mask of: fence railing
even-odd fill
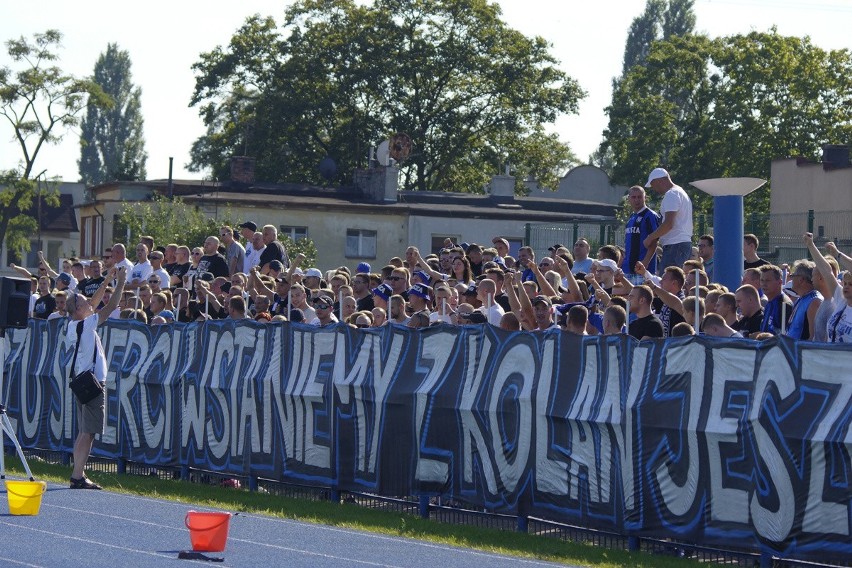
[[[818,246],[833,240],[842,251],[852,248],[852,211],[819,211],[809,210],[799,213],[780,214],[752,213],[744,218],[744,233],[756,234],[760,242],[759,255],[776,263],[791,263],[798,259],[809,257],[802,240],[802,233],[807,232],[813,233]],[[564,244],[570,249],[577,238],[584,237],[589,241],[594,255],[596,248],[608,244],[624,245],[624,225],[616,220],[589,221],[569,220],[559,224],[526,224],[526,243],[540,255],[546,254],[549,247],[557,243]],[[713,215],[698,214],[694,219],[694,242],[702,234],[713,234]]]

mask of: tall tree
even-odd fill
[[[818,161],[822,144],[852,139],[852,54],[849,50],[826,51],[812,44],[809,38],[785,37],[773,30],[713,39],[702,36],[679,37],[654,43],[645,64],[634,67],[625,77],[607,109],[609,121],[601,151],[610,151],[614,157],[613,177],[620,183],[635,183],[654,166],[665,165],[684,183],[697,179],[732,176],[769,177],[772,159],[797,155]],[[746,208],[755,211],[768,211],[769,188],[764,188],[746,197]],[[688,93],[688,99],[677,105],[670,93]],[[700,196],[699,207],[708,208],[710,200]]]
[[[662,35],[660,39],[670,39],[677,36],[682,36],[693,33],[695,29],[696,19],[694,11],[694,0],[669,0],[668,7],[663,15],[661,31]]]
[[[136,180],[145,178],[147,154],[144,149],[143,120],[141,112],[141,89],[132,82],[130,54],[114,44],[108,44],[106,52],[102,53],[95,64],[93,79],[114,102],[110,109],[95,103],[88,105],[86,115],[81,122],[81,156],[78,162],[81,181],[91,186],[110,180]]]
[[[666,10],[666,0],[647,0],[644,12],[635,18],[631,24],[625,44],[625,48],[623,60],[622,76],[627,74],[635,65],[644,63],[652,43],[661,38],[661,28]]]
[[[365,164],[369,146],[396,132],[407,132],[415,146],[402,168],[402,184],[405,189],[477,191],[509,161],[522,171],[540,171],[542,162],[558,169],[559,160],[548,154],[537,128],[564,113],[575,112],[583,93],[575,81],[559,70],[544,39],[526,37],[501,21],[499,7],[485,0],[375,0],[368,6],[349,0],[300,0],[290,7],[280,29],[272,18],[252,17],[233,37],[228,47],[205,53],[194,67],[198,79],[191,105],[198,105],[208,130],[192,147],[192,168],[211,167],[216,175],[226,175],[228,156],[242,152],[257,157],[257,176],[269,180],[320,181],[317,165],[326,154],[338,161],[338,182],[350,182],[352,169]],[[563,158],[568,147],[554,139],[551,144]]]
[[[19,168],[0,173],[0,254],[7,241],[7,233],[10,227],[34,227],[35,220],[23,213],[29,209],[38,194],[47,199],[55,198],[56,190],[41,193],[37,181],[47,179],[47,170],[36,171],[36,163],[41,150],[45,145],[58,143],[68,129],[78,125],[78,115],[84,106],[87,94],[93,104],[108,104],[108,99],[94,83],[64,73],[61,68],[53,64],[58,58],[57,50],[61,45],[62,33],[56,30],[49,30],[43,33],[35,33],[31,40],[24,37],[6,41],[7,54],[17,68],[0,67],[0,114],[10,128],[22,154]]]

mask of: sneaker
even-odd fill
[[[102,490],[102,487],[84,476],[84,477],[78,479],[70,478],[70,489],[83,489]]]

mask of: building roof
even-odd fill
[[[172,193],[188,201],[261,207],[277,207],[359,211],[380,214],[404,214],[417,216],[451,218],[478,218],[554,222],[572,219],[608,219],[614,217],[616,207],[608,204],[543,197],[519,197],[509,198],[478,194],[413,191],[399,191],[395,202],[379,202],[372,200],[356,187],[323,187],[306,184],[257,182],[252,184],[241,184],[230,182],[187,180],[172,180]],[[119,182],[101,185],[93,189],[110,186],[147,187],[163,195],[168,194],[168,180],[152,180],[143,182]]]
[[[75,212],[73,196],[69,194],[58,194],[59,204],[56,206],[49,205],[42,197],[37,197],[33,202],[31,207],[24,213],[38,220],[40,230],[50,232],[78,232],[79,230]],[[41,215],[39,219],[39,198],[41,201]]]

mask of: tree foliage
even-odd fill
[[[185,244],[190,247],[200,246],[209,235],[217,236],[219,228],[223,225],[229,224],[231,215],[227,212],[214,218],[206,216],[199,208],[188,205],[179,197],[172,199],[156,194],[149,201],[126,202],[122,205],[117,220],[116,234],[130,236],[124,244],[129,247],[134,247],[142,235],[152,236],[156,245],[172,243]]]
[[[15,67],[0,67],[0,114],[11,129],[13,138],[18,144],[21,159],[18,168],[0,173],[0,253],[7,240],[10,225],[19,245],[21,231],[27,227],[33,227],[35,220],[25,214],[40,191],[38,183],[47,181],[47,169],[37,173],[35,169],[40,151],[45,145],[59,143],[67,130],[78,124],[78,115],[84,106],[87,94],[93,104],[108,104],[108,100],[97,86],[90,81],[66,74],[55,63],[58,59],[57,51],[61,45],[62,34],[56,30],[49,30],[43,33],[35,33],[31,39],[23,37],[6,41],[7,54]],[[53,189],[40,194],[49,204],[58,205],[57,192]]]
[[[112,107],[106,108],[96,102],[88,105],[81,126],[81,155],[78,163],[81,181],[89,185],[95,185],[107,181],[145,179],[147,154],[144,149],[143,118],[141,112],[141,89],[132,83],[130,54],[114,44],[108,44],[106,52],[102,53],[95,64],[93,79],[113,101]]]
[[[152,236],[157,246],[175,243],[190,247],[201,246],[208,236],[218,236],[220,227],[227,225],[233,228],[239,224],[229,209],[217,213],[216,218],[206,216],[200,208],[186,204],[180,197],[170,198],[156,194],[149,200],[123,203],[116,221],[116,234],[129,235],[123,244],[130,248],[135,246],[142,235]],[[313,266],[318,255],[315,244],[307,238],[295,241],[281,234],[279,238],[291,256],[299,253],[306,254],[305,266]]]
[[[555,138],[543,136],[540,125],[552,122],[561,113],[575,112],[583,93],[575,81],[559,70],[543,38],[527,38],[501,21],[499,7],[485,0],[375,0],[368,6],[349,0],[300,0],[288,9],[280,28],[272,18],[251,17],[233,36],[229,45],[206,52],[194,66],[197,86],[190,104],[198,106],[208,132],[193,144],[191,167],[197,170],[210,167],[218,178],[226,175],[229,156],[243,154],[257,157],[256,177],[272,181],[321,182],[317,164],[327,155],[338,162],[338,183],[350,183],[353,168],[366,166],[369,147],[397,132],[409,133],[415,146],[402,167],[401,183],[405,189],[477,191],[508,162],[522,173],[558,170],[570,150]]]
[[[769,177],[771,161],[780,157],[799,156],[818,161],[822,144],[849,141],[852,130],[852,54],[848,50],[826,51],[813,45],[809,38],[783,37],[773,30],[715,39],[694,35],[654,43],[644,65],[635,66],[618,86],[608,111],[609,122],[600,151],[613,154],[613,177],[618,183],[635,184],[654,166],[665,165],[682,184],[699,179],[734,176]],[[767,212],[769,192],[767,187],[745,198],[747,209]],[[700,208],[708,208],[710,199],[700,195]]]

